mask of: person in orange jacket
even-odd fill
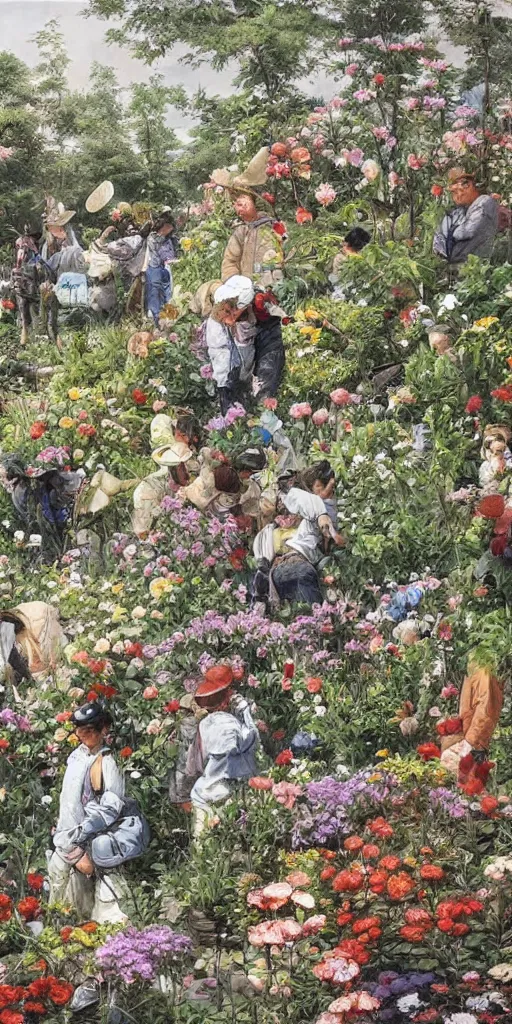
[[[441,764],[449,771],[457,775],[460,784],[475,793],[484,788],[492,765],[488,760],[488,750],[491,738],[499,720],[503,704],[503,685],[489,668],[480,667],[470,661],[460,694],[458,728],[443,735],[442,744]]]

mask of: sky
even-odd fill
[[[180,63],[179,58],[185,51],[177,46],[172,52],[149,68],[141,62],[133,59],[125,49],[106,42],[105,34],[109,24],[95,17],[84,18],[81,13],[86,5],[86,0],[0,0],[0,48],[10,50],[31,66],[37,61],[37,49],[32,37],[50,20],[58,19],[71,60],[69,76],[74,88],[83,88],[87,83],[89,67],[94,60],[114,67],[121,87],[128,88],[132,82],[145,81],[156,71],[163,75],[166,84],[173,86],[181,84],[191,93],[201,86],[210,94],[228,95],[232,90],[231,82],[234,72],[233,68],[217,74],[207,63],[197,69],[192,69]],[[302,85],[306,92],[327,98],[335,93],[336,87],[332,78],[320,76]],[[181,138],[185,138],[190,124],[178,111],[169,110],[169,123]],[[448,45],[444,49],[450,59],[461,59]]]

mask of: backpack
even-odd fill
[[[122,811],[114,823],[96,834],[90,842],[90,857],[96,867],[107,869],[111,869],[139,856],[147,849],[150,839],[149,826],[136,800],[132,798],[124,798]],[[100,752],[90,768],[90,780],[95,800],[99,801],[103,794],[103,756]]]
[[[72,308],[82,306],[89,306],[89,300],[87,279],[85,274],[70,272],[65,272],[59,278],[54,288],[54,292],[58,302],[62,307]]]

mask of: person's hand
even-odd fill
[[[87,853],[84,853],[82,857],[75,866],[78,871],[85,876],[90,877],[94,874],[94,865]]]
[[[333,539],[336,546],[341,547],[347,546],[346,545],[346,540],[342,535],[337,532],[334,533]]]
[[[247,709],[249,705],[247,701],[242,694],[238,693],[234,693],[232,697],[230,702],[232,709],[236,712],[240,713]]]
[[[252,393],[254,396],[258,396],[259,392],[263,389],[263,382],[254,376],[252,379]]]

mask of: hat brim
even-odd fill
[[[114,186],[111,181],[107,180],[99,185],[88,197],[85,203],[86,211],[92,214],[98,212],[106,206],[111,200],[114,194]]]
[[[47,226],[50,231],[52,227],[63,227],[67,225],[71,219],[75,216],[76,212],[75,210],[68,210],[54,218],[47,220]]]

